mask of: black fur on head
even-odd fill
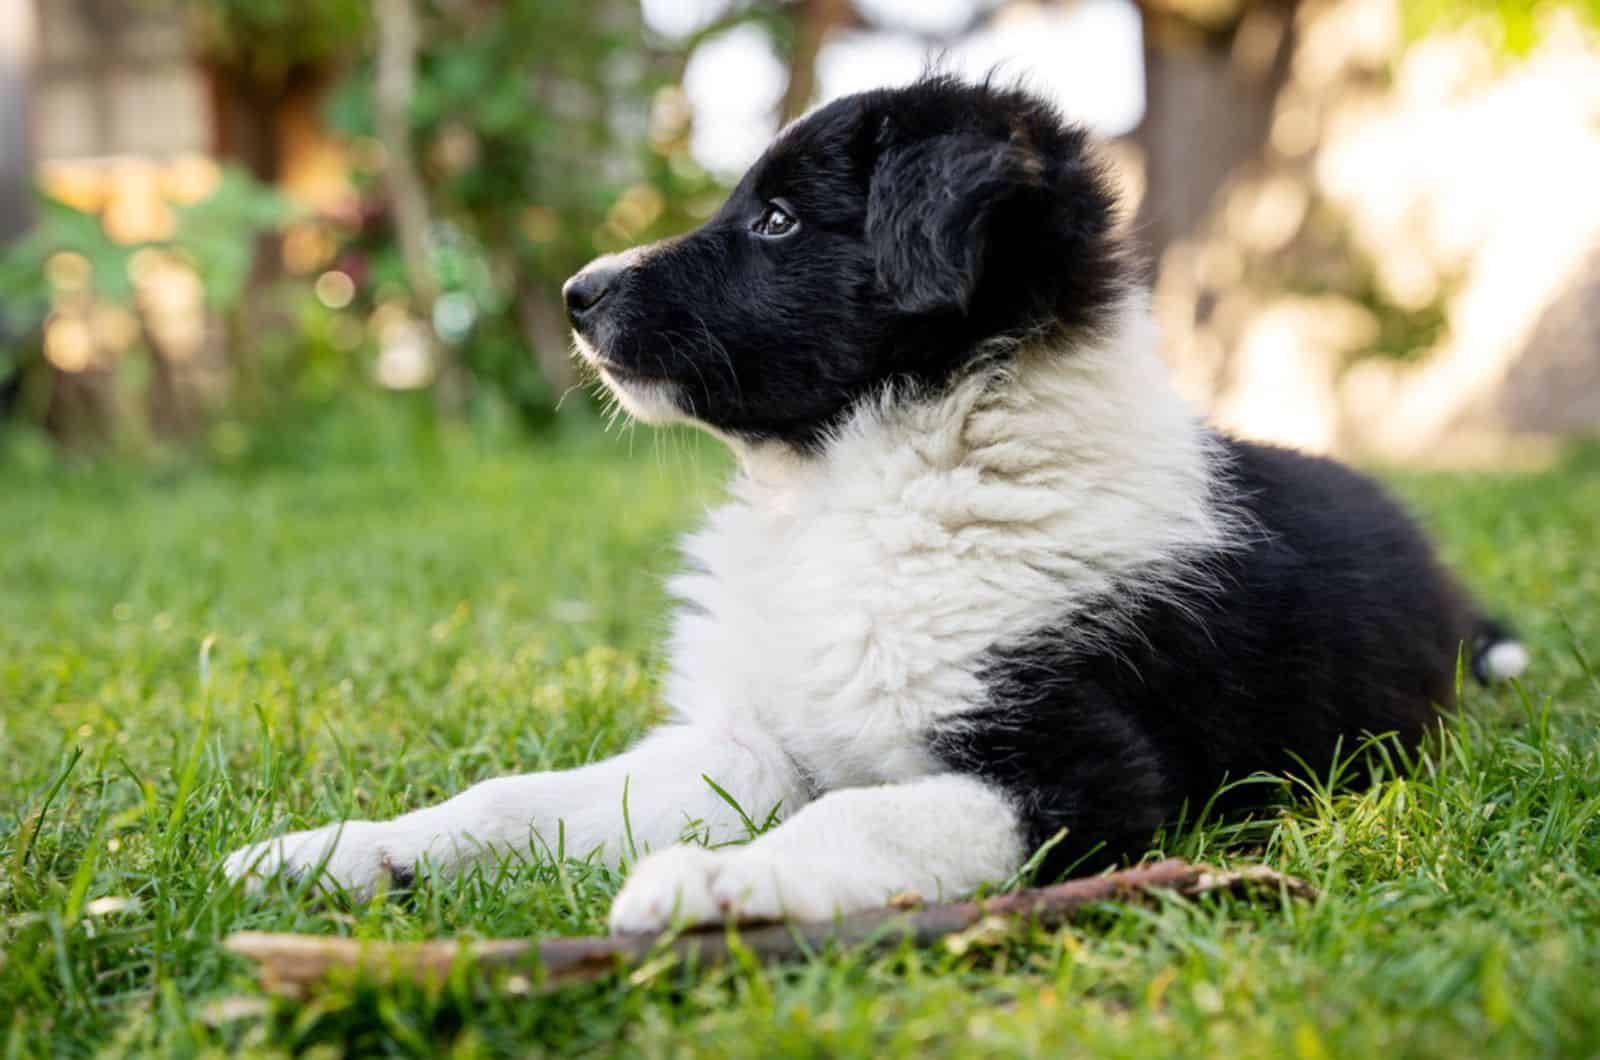
[[[912,382],[906,394],[937,389],[1005,344],[989,341],[1036,336],[1069,340],[1106,322],[1127,278],[1115,229],[1115,202],[1082,130],[1065,123],[1052,106],[1023,91],[935,76],[905,87],[849,96],[816,110],[781,133],[707,224],[687,235],[596,261],[568,282],[565,293],[580,349],[624,402],[647,418],[688,417],[731,437],[815,449],[858,401],[892,382]]]

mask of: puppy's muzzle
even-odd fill
[[[592,320],[606,298],[615,289],[618,280],[628,267],[621,261],[613,257],[597,259],[569,279],[561,289],[569,318],[574,327],[581,327]]]

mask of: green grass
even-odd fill
[[[414,467],[382,463],[158,480],[128,472],[0,475],[0,1032],[7,1056],[232,1053],[518,1054],[574,1051],[655,1055],[1126,1055],[1332,1056],[1595,1055],[1600,1049],[1600,686],[1579,657],[1600,652],[1600,465],[1591,454],[1545,476],[1403,477],[1397,483],[1477,590],[1520,624],[1538,659],[1524,691],[1469,692],[1461,722],[1420,761],[1350,795],[1309,792],[1244,828],[1210,824],[1163,840],[1165,852],[1230,861],[1264,859],[1325,889],[1316,905],[1252,906],[1231,899],[1106,910],[1060,933],[1027,929],[956,952],[826,953],[807,963],[707,971],[664,966],[551,995],[509,996],[463,978],[437,988],[342,986],[308,1006],[218,1007],[219,1000],[262,995],[219,939],[253,928],[395,939],[597,933],[618,877],[576,860],[488,873],[355,908],[321,907],[286,893],[248,900],[218,878],[224,853],[287,827],[396,813],[501,772],[577,764],[620,750],[658,712],[659,643],[672,538],[717,491],[725,461],[704,447],[577,437],[545,449],[457,451]]]

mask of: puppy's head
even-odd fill
[[[1050,106],[1021,91],[937,78],[837,100],[787,128],[747,173],[715,216],[690,234],[597,260],[567,282],[564,293],[580,351],[628,409],[645,421],[688,419],[745,442],[777,441],[803,450],[816,448],[857,402],[895,382],[906,395],[934,391],[995,354],[997,338],[1072,337],[1106,321],[1126,278],[1113,229],[1114,202],[1079,129],[1066,125]]]

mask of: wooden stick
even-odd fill
[[[439,981],[461,964],[481,971],[531,974],[545,988],[593,979],[640,964],[656,953],[705,965],[724,963],[735,946],[768,960],[795,958],[831,945],[852,946],[893,944],[905,940],[924,947],[989,922],[1029,918],[1048,928],[1067,922],[1086,905],[1103,902],[1140,902],[1161,891],[1191,897],[1219,891],[1266,893],[1313,900],[1317,892],[1305,883],[1260,865],[1228,872],[1178,859],[970,902],[903,908],[892,906],[825,921],[781,923],[755,922],[740,924],[735,936],[722,925],[705,926],[673,935],[639,934],[533,940],[438,940],[415,943],[386,943],[307,935],[242,932],[227,937],[226,948],[256,962],[265,989],[302,997],[334,971],[389,980],[396,977]]]

